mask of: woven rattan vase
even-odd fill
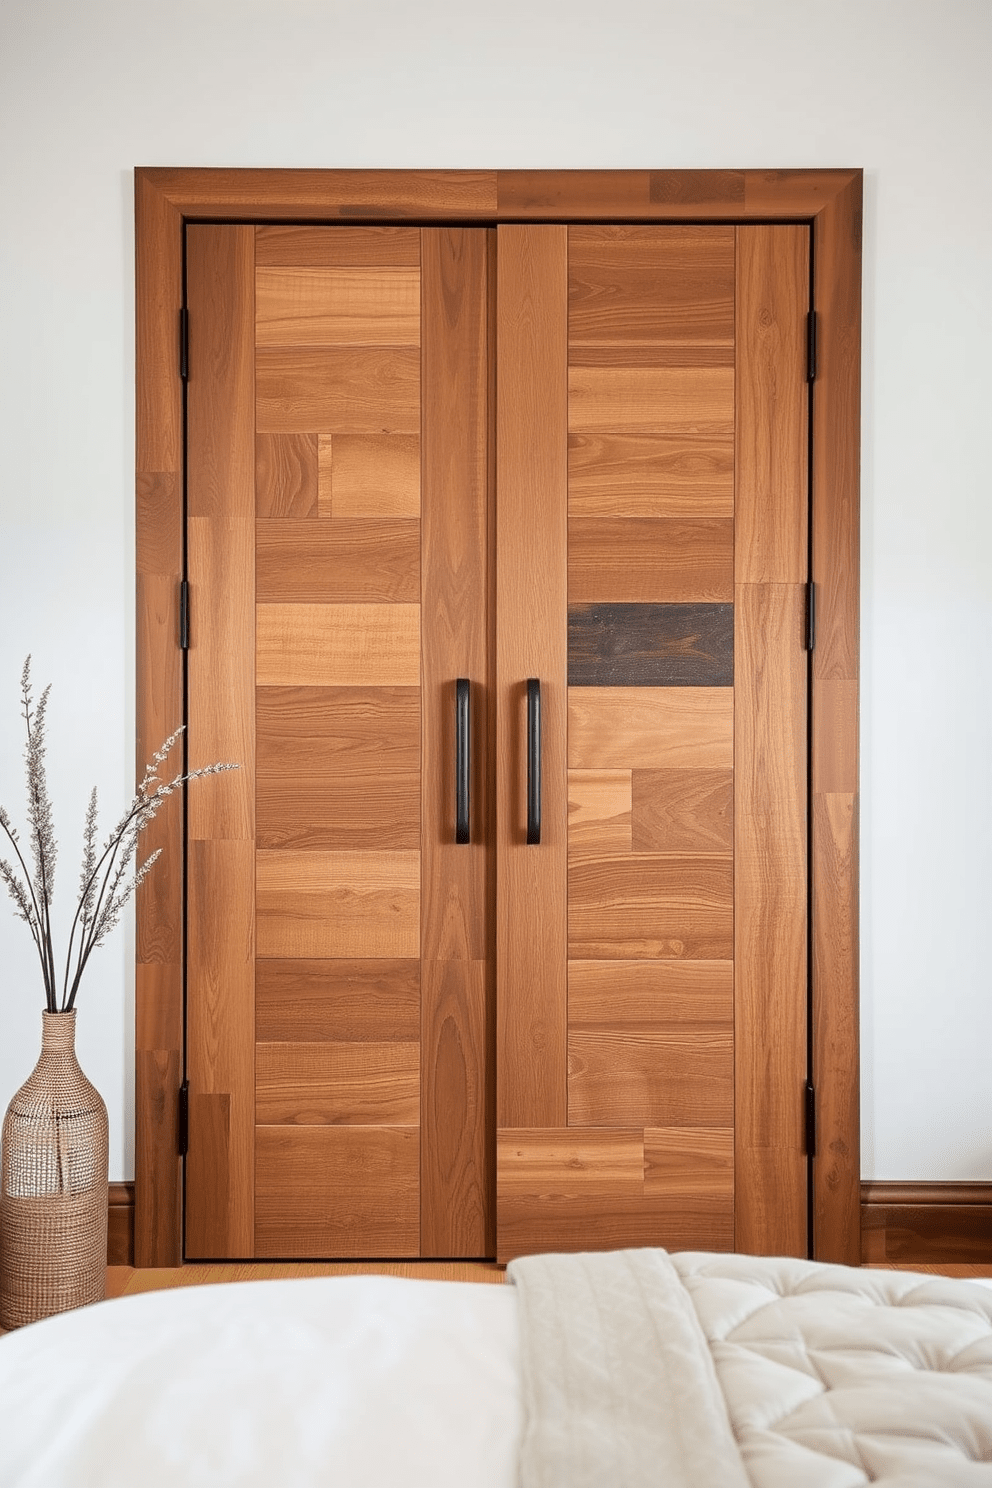
[[[2,1128],[2,1172],[0,1176],[0,1326],[9,1329],[104,1298],[107,1255],[108,1191],[108,1118],[104,1102],[80,1069],[75,1053],[75,1011],[68,1013],[43,1013],[42,1053],[32,1075],[11,1100]]]

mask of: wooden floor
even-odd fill
[[[492,1262],[439,1261],[435,1262],[323,1263],[193,1263],[177,1268],[137,1270],[129,1266],[107,1267],[107,1298],[175,1287],[283,1278],[377,1274],[424,1279],[501,1284],[505,1278],[505,1269]],[[873,1264],[866,1269],[902,1270],[957,1277],[992,1277],[992,1261],[985,1264],[958,1263],[905,1265]]]

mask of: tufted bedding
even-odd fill
[[[992,1488],[992,1290],[961,1282],[784,1260],[643,1250],[600,1254],[531,1257],[511,1263],[508,1287],[359,1277],[236,1284],[148,1293],[69,1313],[0,1338],[0,1488],[172,1488],[555,1488],[856,1488],[871,1482],[890,1488]]]

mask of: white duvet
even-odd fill
[[[236,1284],[150,1293],[64,1314],[0,1339],[0,1488],[417,1488],[863,1488],[992,1488],[992,1291],[936,1278],[825,1266],[805,1261],[641,1250],[600,1254],[530,1257],[511,1264],[509,1287],[362,1277]]]

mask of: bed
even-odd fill
[[[0,1483],[6,1488],[156,1488],[161,1485],[264,1488],[625,1488],[847,1488],[874,1482],[889,1488],[950,1488],[992,1485],[992,1291],[981,1285],[904,1273],[856,1270],[790,1259],[636,1250],[609,1253],[526,1257],[511,1264],[506,1287],[370,1276],[247,1283],[146,1293],[56,1317],[0,1339]]]

